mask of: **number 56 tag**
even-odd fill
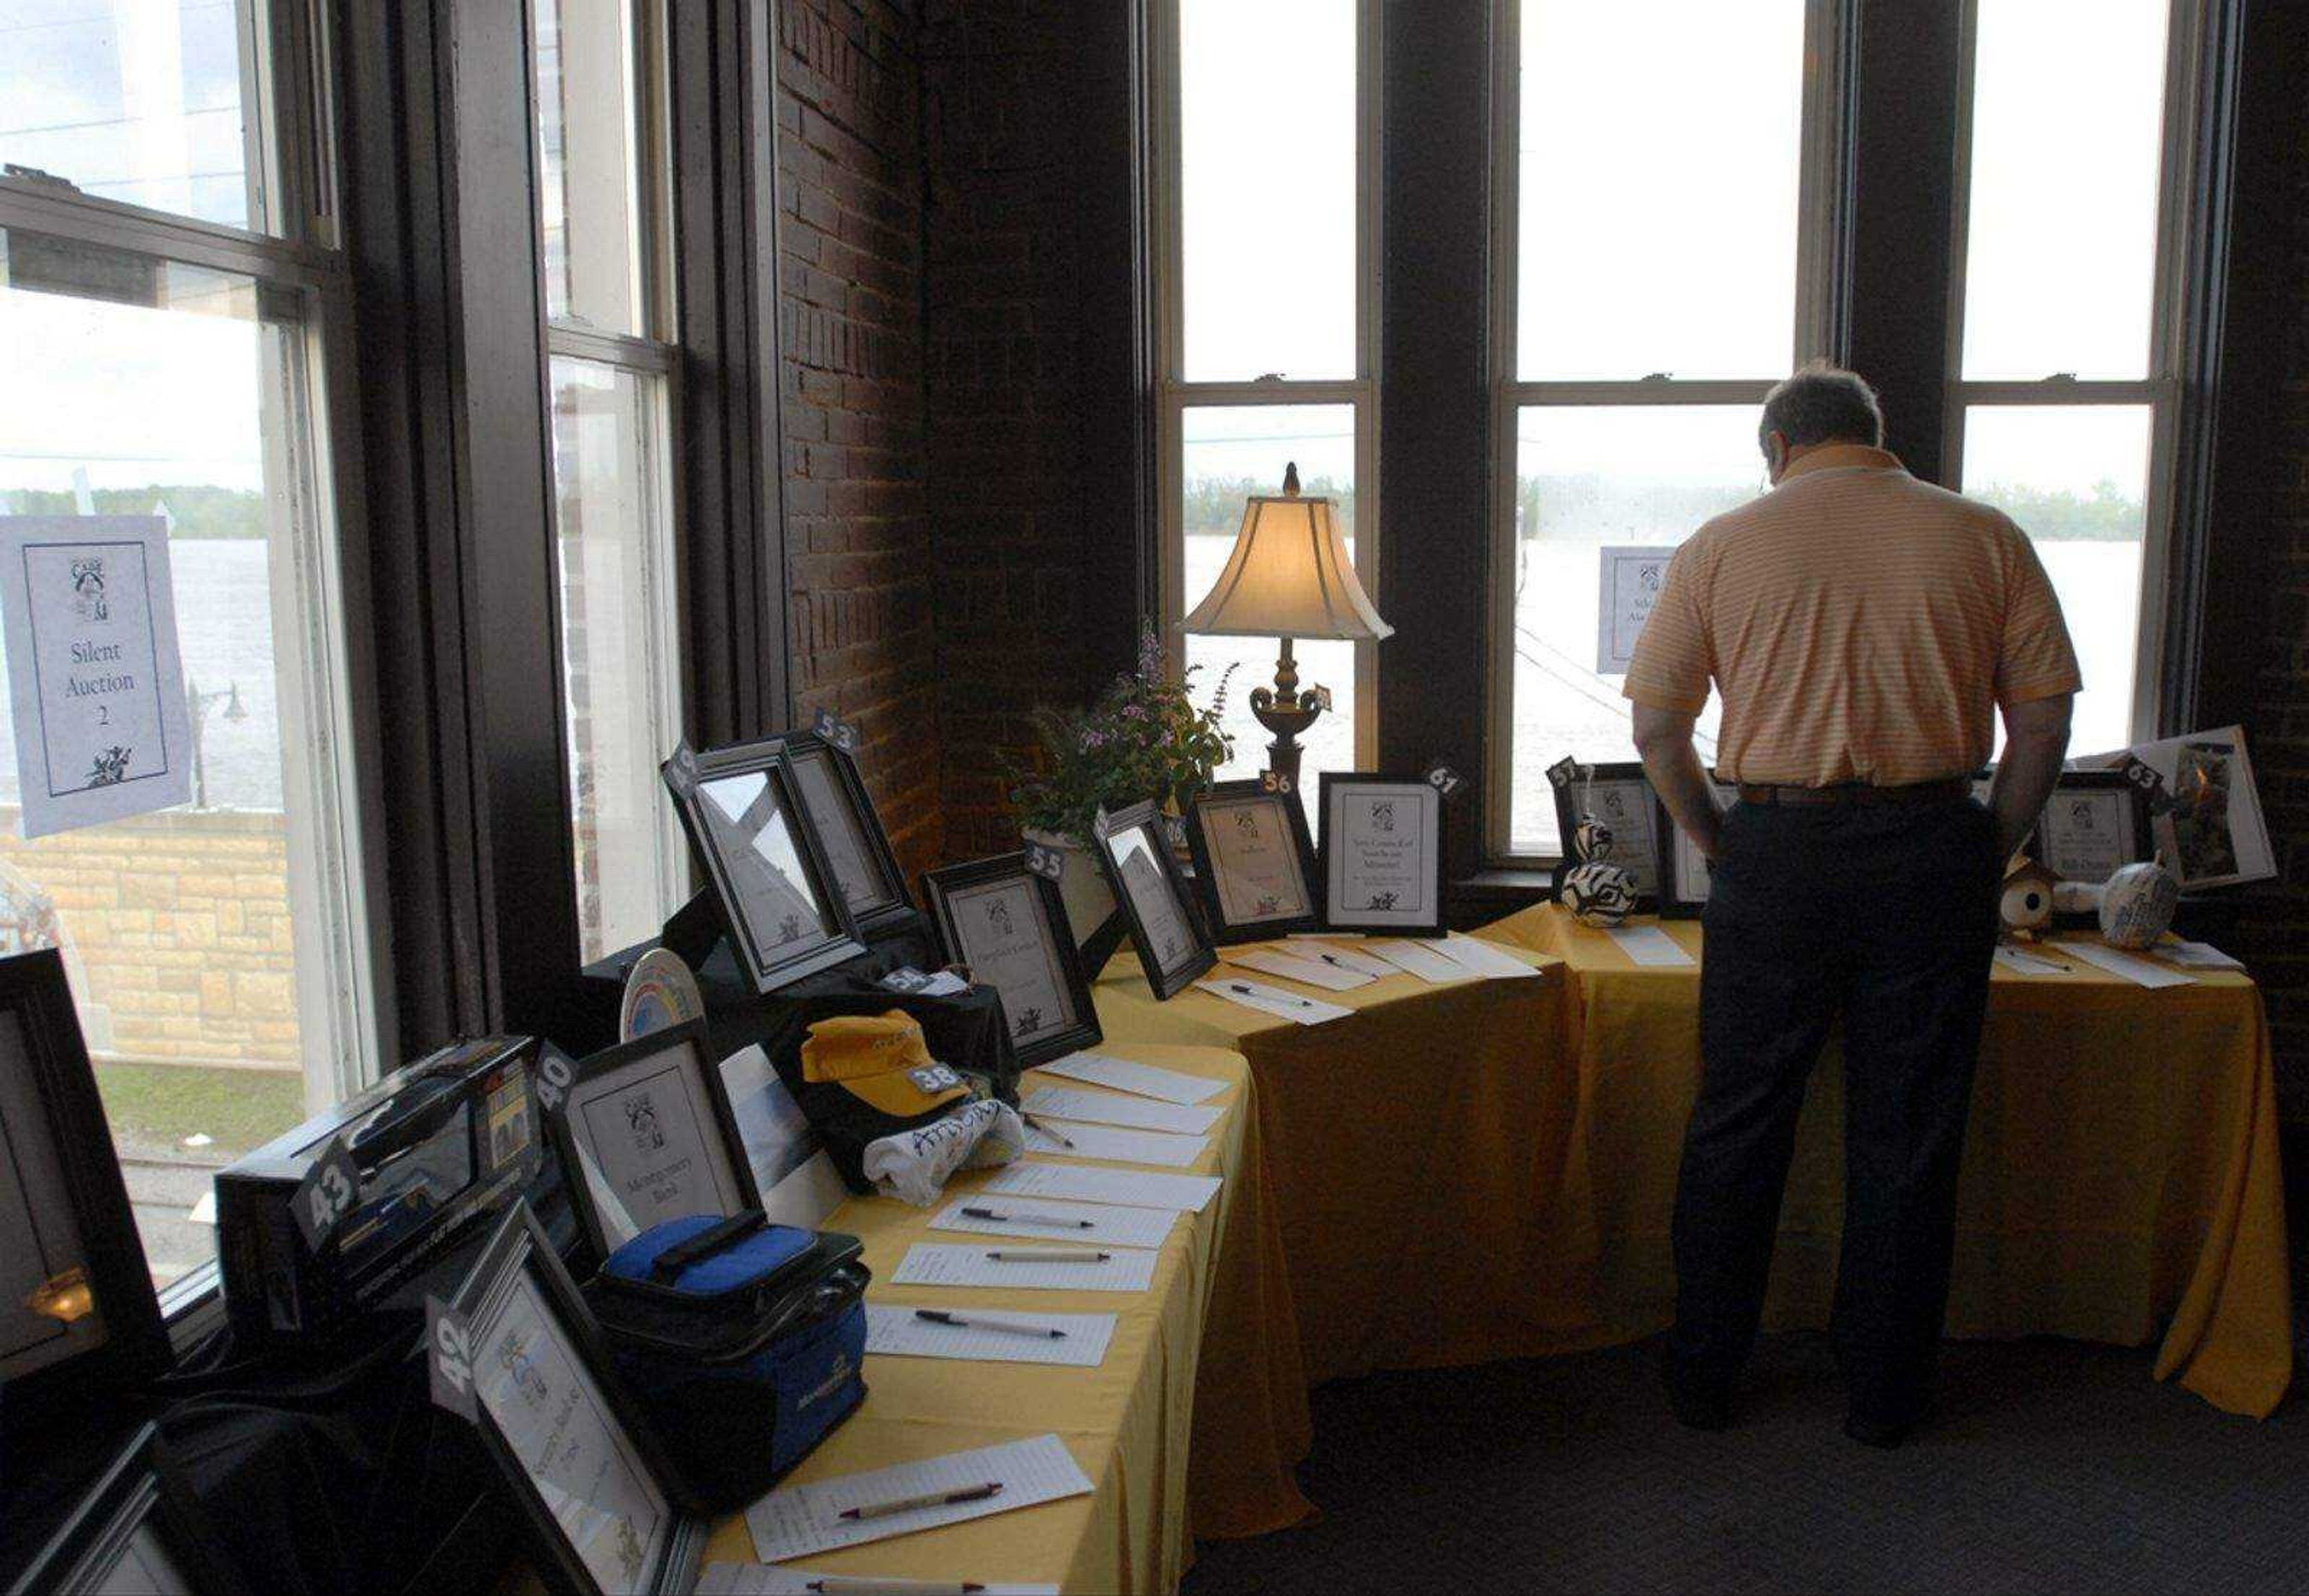
[[[317,1252],[359,1201],[359,1172],[342,1138],[335,1139],[310,1167],[294,1193],[291,1205],[295,1222],[309,1251]]]

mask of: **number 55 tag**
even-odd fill
[[[341,1137],[333,1141],[307,1173],[292,1196],[292,1216],[309,1252],[317,1252],[359,1201],[359,1172]]]

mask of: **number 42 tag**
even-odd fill
[[[359,1172],[342,1138],[334,1139],[307,1171],[291,1198],[292,1215],[308,1251],[318,1252],[359,1200]]]
[[[470,1327],[465,1318],[437,1297],[427,1297],[427,1329],[431,1398],[435,1404],[472,1420],[476,1416]]]

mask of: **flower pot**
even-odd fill
[[[1069,931],[1078,946],[1084,942],[1115,912],[1117,906],[1097,861],[1085,842],[1079,838],[1031,828],[1024,833],[1025,839],[1061,854],[1066,867],[1058,885],[1066,908]]]

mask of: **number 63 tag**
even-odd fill
[[[317,1253],[359,1199],[359,1172],[342,1138],[334,1139],[308,1170],[293,1194],[291,1203],[294,1220],[308,1250]]]

